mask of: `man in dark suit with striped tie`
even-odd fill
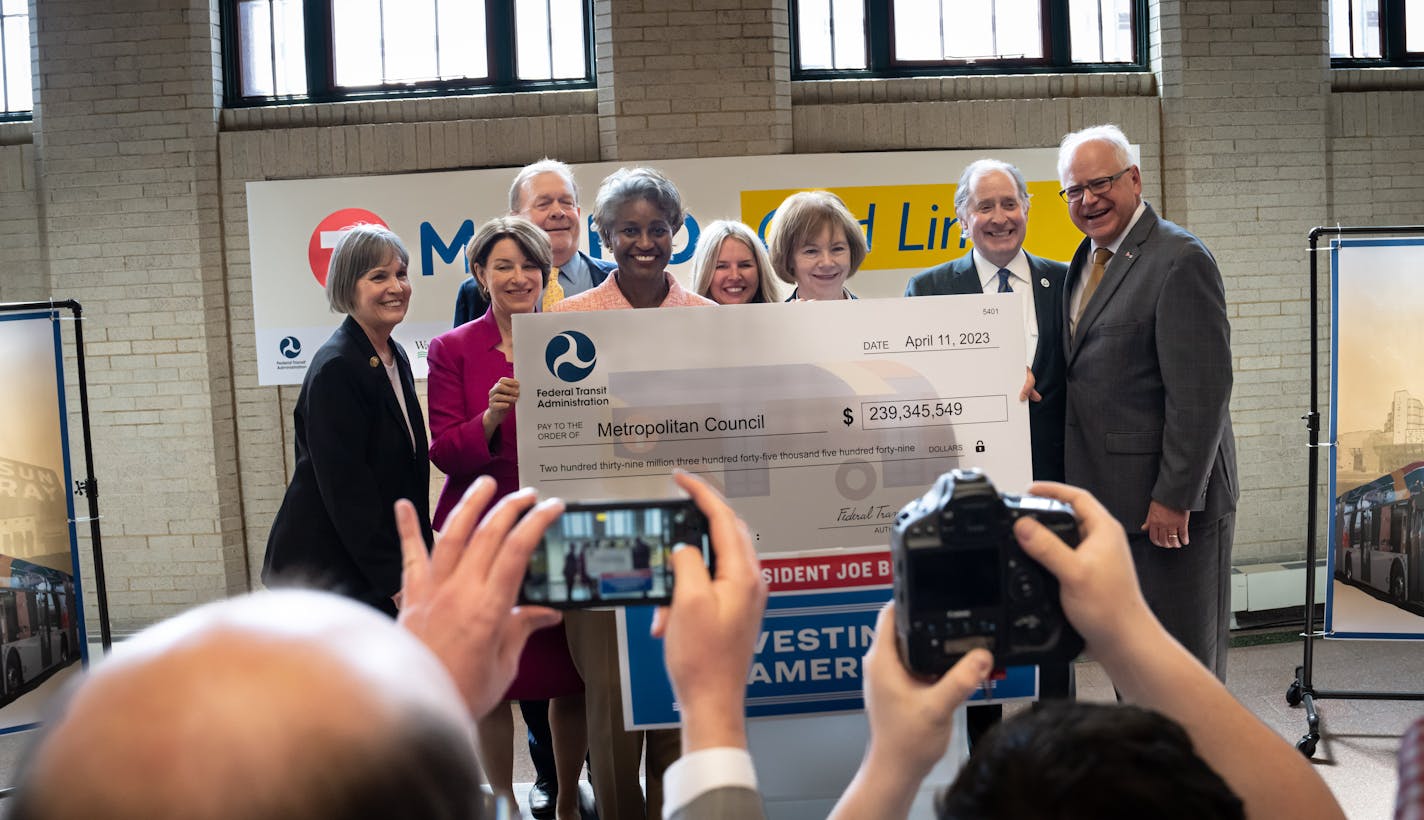
[[[997,160],[983,159],[971,163],[962,173],[955,195],[955,210],[966,236],[974,242],[970,253],[913,276],[907,286],[905,296],[921,296],[1013,291],[1023,296],[1027,362],[1036,398],[1031,393],[1029,408],[1033,479],[1063,481],[1064,369],[1061,335],[1061,290],[1067,267],[1062,263],[1033,256],[1022,250],[1027,228],[1030,201],[1024,176],[1015,166]]]
[[[1023,250],[1030,200],[1024,175],[1013,165],[994,159],[980,159],[966,167],[955,190],[955,210],[964,233],[974,243],[970,253],[911,277],[904,295],[909,296],[1011,292],[1019,295],[1022,304],[1028,374],[1025,388],[1029,402],[1030,437],[1033,479],[1064,481],[1064,455],[1065,372],[1061,326],[1062,286],[1067,268],[1065,264],[1032,256]],[[1066,697],[1072,692],[1071,668],[1060,664],[1040,668],[1040,692],[1045,697]],[[968,713],[968,732],[972,742],[1000,719],[1000,705],[972,706]]]

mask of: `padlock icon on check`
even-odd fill
[[[976,440],[975,451],[979,453],[985,452],[986,448],[983,440]]]

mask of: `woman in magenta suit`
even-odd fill
[[[431,461],[447,475],[432,521],[437,530],[476,477],[483,474],[494,477],[501,497],[519,488],[514,403],[519,399],[519,385],[512,375],[512,316],[535,311],[550,273],[551,253],[549,238],[532,223],[519,217],[499,217],[480,227],[466,249],[472,274],[491,305],[483,317],[433,338],[428,352]],[[582,683],[569,655],[562,624],[535,632],[522,654],[519,673],[505,699],[550,699],[549,717],[558,782],[556,816],[562,820],[576,820],[579,816],[577,781],[587,747]],[[510,705],[506,702],[479,720],[480,756],[493,789],[512,802],[513,723]]]

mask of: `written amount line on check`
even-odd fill
[[[540,481],[551,482],[580,480],[590,474],[599,474],[601,478],[640,478],[666,475],[666,469],[680,467],[696,472],[712,469],[728,472],[806,468],[839,467],[842,463],[839,459],[876,455],[882,463],[934,461],[959,458],[963,452],[961,445],[948,445],[942,448],[930,447],[930,451],[944,449],[927,456],[916,455],[918,448],[912,444],[789,450],[771,452],[669,457],[659,456],[613,461],[604,459],[555,465],[539,465]]]

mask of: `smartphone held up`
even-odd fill
[[[520,593],[520,602],[564,609],[635,605],[662,605],[670,602],[674,583],[669,558],[674,547],[685,544],[699,551],[710,568],[713,562],[706,517],[688,498],[632,501],[571,502],[546,533],[543,541],[531,557]]]

